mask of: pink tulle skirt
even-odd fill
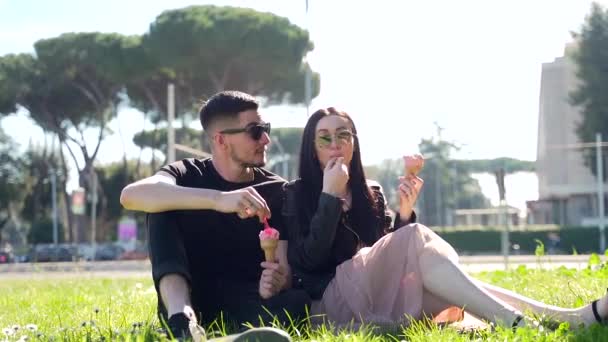
[[[413,319],[420,319],[424,314],[430,316],[436,313],[426,311],[440,311],[451,306],[439,298],[435,298],[424,289],[419,264],[419,256],[424,248],[425,254],[438,253],[457,261],[458,255],[451,246],[428,228],[419,224],[413,224],[403,227],[383,237],[372,246],[363,248],[351,259],[337,266],[335,277],[328,286],[321,300],[313,303],[311,310],[313,322],[328,321],[338,326],[351,324],[370,323],[381,325],[407,324]]]

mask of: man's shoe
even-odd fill
[[[192,337],[190,333],[189,326],[190,320],[184,313],[178,313],[171,316],[167,321],[167,326],[169,331],[173,338],[181,340],[186,339],[191,339]]]
[[[284,331],[279,329],[266,327],[259,328],[253,328],[246,331],[242,333],[214,339],[208,340],[210,342],[292,342],[291,336]]]

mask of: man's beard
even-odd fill
[[[265,158],[260,162],[254,162],[245,160],[241,158],[236,154],[234,150],[232,150],[231,153],[231,159],[235,162],[239,164],[244,168],[259,167],[264,167],[266,163]]]

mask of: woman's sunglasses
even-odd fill
[[[333,135],[329,134],[320,134],[317,138],[318,144],[321,148],[325,148],[329,147],[334,139],[337,146],[343,146],[348,144],[352,144],[355,134],[353,132],[346,130],[341,131],[337,132]]]
[[[257,124],[248,125],[248,126],[244,128],[240,128],[226,129],[219,132],[225,134],[230,134],[247,133],[252,139],[257,141],[261,138],[263,133],[270,134],[271,127],[270,123],[261,123]]]

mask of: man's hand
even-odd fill
[[[400,199],[400,207],[399,212],[401,220],[405,221],[409,220],[411,215],[413,211],[414,206],[424,182],[421,178],[413,175],[409,175],[404,177],[399,177],[399,184],[398,191]]]
[[[288,272],[285,267],[278,263],[264,261],[261,264],[262,268],[264,269],[261,276],[259,286],[259,292],[260,296],[264,299],[268,299],[275,295],[285,288],[288,282]]]
[[[226,192],[219,192],[215,202],[215,210],[226,213],[236,213],[242,219],[258,216],[260,222],[263,222],[265,218],[269,218],[271,215],[269,207],[263,197],[252,187],[247,187],[247,188]]]

